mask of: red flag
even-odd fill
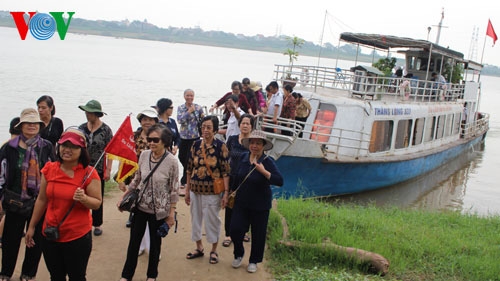
[[[134,173],[138,169],[137,158],[135,147],[135,141],[130,119],[128,115],[116,133],[108,144],[105,149],[108,159],[119,160],[120,164],[116,179],[117,182],[123,182],[126,178]]]
[[[488,24],[487,28],[486,35],[491,37],[493,40],[493,47],[498,38],[495,32],[490,20],[488,20]]]

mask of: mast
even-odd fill
[[[435,44],[439,45],[440,36],[441,30],[443,27],[442,23],[443,25],[444,13],[444,8],[442,8],[441,19],[437,27],[438,27],[437,35]]]
[[[324,33],[325,26],[326,22],[327,15],[328,13],[326,9],[325,11],[325,15],[323,25],[320,41],[320,48],[318,56],[317,68],[318,66],[319,68],[320,62],[322,48],[322,45]]]

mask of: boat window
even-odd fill
[[[443,137],[445,129],[445,119],[446,121],[445,115],[440,115],[439,117],[438,115],[437,130],[436,135],[436,139],[444,138]]]
[[[312,127],[312,132],[310,136],[310,140],[315,140],[321,142],[328,143],[331,133],[336,114],[337,110],[335,106],[330,104],[320,104],[319,108],[316,115],[314,122],[315,126]]]
[[[455,113],[453,122],[454,126],[453,124],[452,134],[454,135],[458,135],[460,130],[460,127],[461,113]]]
[[[453,119],[454,115],[452,114],[448,114],[446,117],[446,122],[444,134],[445,134],[445,138],[446,136],[450,136],[453,132],[452,133],[453,123]]]
[[[398,122],[396,134],[395,147],[396,149],[405,148],[409,146],[409,141],[411,133],[412,127],[412,122],[413,120],[409,119],[411,120],[399,120]]]
[[[386,121],[376,121],[373,123],[371,135],[369,148],[369,152],[375,152],[386,151],[391,148],[391,143],[393,131],[394,124],[392,120],[388,120]]]
[[[434,139],[435,127],[436,121],[436,117],[431,117],[426,119],[426,123],[424,137],[424,142],[428,142],[433,140]]]
[[[408,62],[408,69],[411,70],[415,69],[415,57],[411,56],[410,58],[410,56],[406,58]]]
[[[415,120],[415,124],[413,132],[413,140],[412,145],[418,145],[422,143],[422,141],[424,130],[425,118],[419,118]]]

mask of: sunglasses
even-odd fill
[[[151,142],[155,143],[159,143],[160,142],[160,138],[158,137],[147,137],[146,139],[148,143]]]

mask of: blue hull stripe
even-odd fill
[[[409,160],[392,162],[364,163],[323,163],[321,158],[304,158],[298,157],[282,156],[278,159],[277,164],[284,177],[284,186],[280,188],[273,188],[274,197],[282,197],[297,196],[308,197],[336,195],[354,193],[377,189],[405,181],[426,173],[444,164],[464,152],[472,146],[482,141],[483,135],[468,142],[451,148],[438,153],[419,158]]]

